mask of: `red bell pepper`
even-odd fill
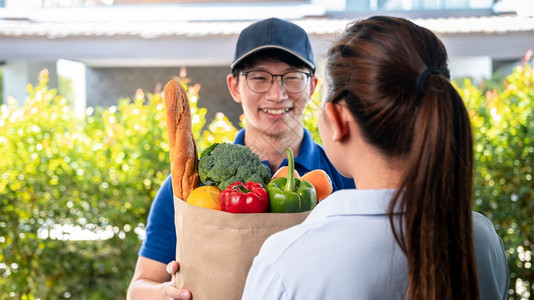
[[[260,213],[267,212],[269,203],[269,197],[267,191],[260,183],[254,182],[235,182],[222,191],[219,197],[221,208],[224,211],[234,213]]]

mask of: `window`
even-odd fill
[[[213,4],[224,3],[236,3],[240,4],[261,3],[269,3],[288,2],[284,0],[114,0],[114,4],[188,4],[209,3]],[[294,2],[306,2],[304,0],[291,1]]]
[[[346,0],[346,7],[347,11],[399,11],[422,10],[431,10],[454,9],[463,9],[467,10],[472,9],[487,9],[492,8],[493,0],[369,0],[365,1],[357,0]]]

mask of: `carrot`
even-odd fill
[[[279,168],[272,177],[271,180],[280,177],[288,177],[288,166],[284,166],[280,168]],[[300,178],[300,176],[297,171],[298,170],[294,170],[294,177],[296,178]]]
[[[317,200],[320,201],[322,200],[332,193],[333,187],[331,179],[325,171],[321,169],[316,169],[307,173],[301,177],[301,180],[305,180],[310,182],[315,188],[317,196]]]

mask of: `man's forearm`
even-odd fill
[[[138,279],[131,283],[128,289],[127,296],[127,300],[150,299],[158,300],[159,299],[163,300],[167,300],[170,298],[165,295],[165,288],[171,288],[172,282],[158,282],[145,279]]]

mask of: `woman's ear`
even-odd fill
[[[235,102],[240,103],[242,102],[241,97],[241,96],[238,85],[238,78],[234,76],[231,74],[230,73],[227,77],[227,84],[229,91],[233,98]]]
[[[346,106],[341,104],[329,102],[325,104],[324,108],[324,112],[331,126],[332,140],[336,142],[342,141],[347,137],[350,132],[350,118],[352,117]]]

